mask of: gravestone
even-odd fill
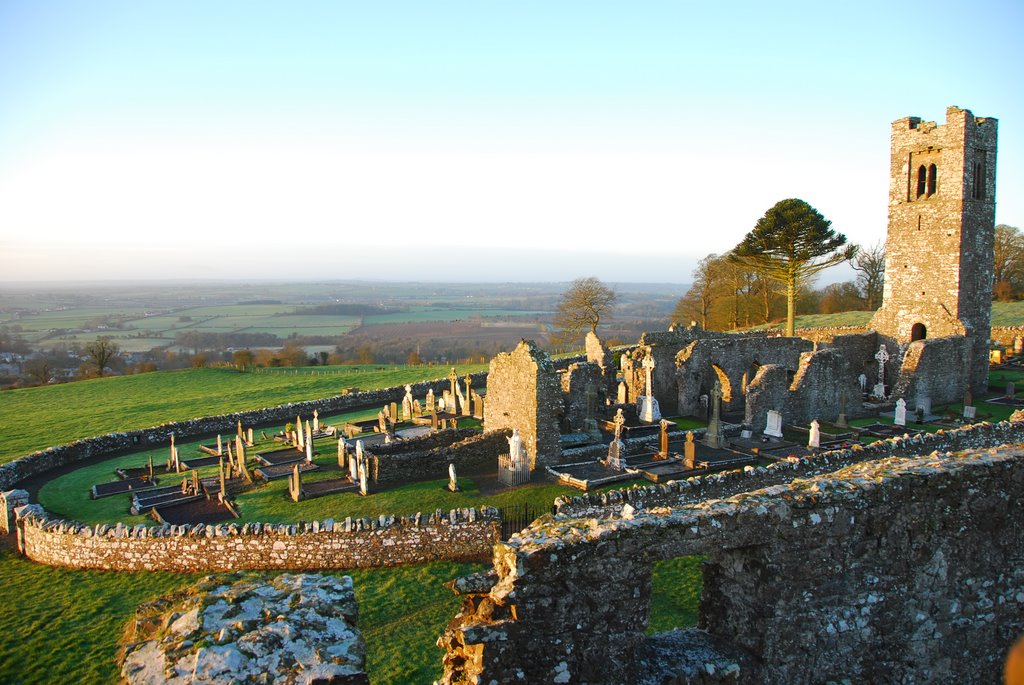
[[[1005,394],[1006,398],[1011,400],[1015,399],[1015,383],[1011,381],[1006,384],[1006,392]]]
[[[899,398],[895,404],[894,425],[906,426],[906,403],[903,398]]]
[[[397,422],[399,415],[398,410],[398,406],[396,402],[391,402],[388,414],[389,423],[393,424]]]
[[[1003,363],[1003,351],[1000,349],[994,349],[989,351],[990,364],[994,364],[998,365]]]
[[[248,447],[253,447],[255,443],[254,442],[253,428],[251,427],[247,429],[247,443],[246,443]]]
[[[426,412],[431,413],[436,409],[434,392],[432,388],[428,389],[425,400]]]
[[[704,444],[714,449],[720,449],[724,444],[723,428],[721,424],[720,410],[721,404],[722,394],[720,382],[716,379],[712,392],[710,401],[712,414],[704,438]]]
[[[423,414],[423,408],[418,399],[414,399],[412,403],[412,411],[414,416],[419,416]]]
[[[314,409],[313,414],[313,419],[312,426],[313,432],[319,432],[320,428],[318,414],[318,410]]]
[[[461,491],[457,483],[457,478],[455,468],[453,463],[450,463],[448,469],[449,477],[449,481],[447,489],[453,493]]]
[[[835,424],[838,427],[843,428],[848,427],[848,423],[846,413],[846,404],[847,398],[845,390],[840,392],[839,399],[839,412]]]
[[[218,456],[222,454],[223,454],[222,437],[219,433],[217,436],[217,454]]]
[[[402,420],[407,421],[411,420],[413,416],[413,398],[411,389],[411,385],[406,384],[405,387],[405,394],[402,401]]]
[[[431,413],[431,427],[432,431],[438,431],[439,426],[438,425],[438,416],[436,411],[432,410]]]
[[[766,427],[764,431],[764,435],[777,438],[783,438],[782,424],[782,416],[781,412],[774,410],[769,410],[767,416]]]
[[[465,387],[465,397],[462,408],[462,415],[468,417],[473,416],[473,410],[471,405],[473,396],[474,394],[471,388],[472,379],[471,375],[467,375],[464,379]]]
[[[808,448],[815,449],[820,447],[820,423],[816,420],[811,420],[808,443]]]
[[[663,459],[667,458],[669,455],[669,439],[668,437],[669,427],[674,424],[662,418],[659,425],[660,427],[660,439],[659,452],[658,456]]]
[[[625,382],[620,381],[617,387],[617,404],[624,404],[627,402],[628,394],[628,390]]]
[[[688,431],[686,434],[686,441],[684,445],[684,463],[687,469],[691,469],[695,468],[695,448],[694,435],[692,431]]]
[[[616,413],[614,420],[615,431],[613,440],[609,445],[607,463],[608,467],[619,472],[625,469],[623,458],[624,445],[621,441],[621,435],[622,429],[625,423],[625,419],[620,408]]]
[[[292,468],[292,472],[289,477],[289,494],[292,501],[297,502],[301,499],[301,475],[299,464],[295,463]]]
[[[867,389],[867,378],[866,374],[862,373],[858,377],[858,382],[861,392],[865,393]]]
[[[1015,355],[1020,355],[1024,350],[1024,339],[1020,336],[1015,336],[1013,342],[1013,347]]]
[[[366,466],[364,461],[360,460],[358,467],[359,477],[359,494],[364,496],[368,495],[368,483],[367,479]]]
[[[973,420],[976,419],[976,406],[963,406],[963,416],[965,419],[969,419]]]
[[[637,405],[639,420],[644,423],[653,423],[661,419],[660,409],[657,401],[653,395],[653,389],[652,374],[655,367],[655,363],[651,354],[650,348],[648,348],[641,365],[645,373],[645,394],[638,398]]]
[[[932,411],[931,400],[929,396],[918,396],[916,400],[916,408],[917,412],[922,415],[922,419],[931,416]]]
[[[349,456],[349,474],[350,480],[354,483],[358,483],[358,462],[354,453]]]
[[[303,450],[305,449],[305,443],[303,431],[303,425],[300,417],[298,415],[296,418],[295,429],[297,433],[295,444],[297,445],[298,449]]]
[[[313,461],[313,447],[312,428],[307,420],[306,429],[306,442],[305,444],[306,462],[311,465]]]
[[[347,444],[343,435],[339,437],[337,445],[337,455],[339,468],[343,470],[345,468],[347,459]]]

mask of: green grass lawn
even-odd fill
[[[340,368],[343,372],[327,375],[242,373],[230,368],[193,369],[97,379],[59,385],[13,390],[0,393],[0,463],[55,445],[107,433],[149,427],[167,422],[254,409],[339,394],[341,389],[351,387],[368,390],[439,378],[447,375],[448,367],[398,366],[382,370],[327,366],[326,371]],[[487,369],[485,364],[458,366],[459,375]]]

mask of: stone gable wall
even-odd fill
[[[488,377],[488,388],[484,424],[487,431],[519,429],[522,442],[528,456],[542,464],[558,463],[560,455],[558,420],[562,410],[562,395],[554,365],[548,356],[531,341],[521,341],[513,352],[499,354],[491,360]]]
[[[36,505],[18,523],[19,547],[30,560],[53,566],[124,571],[226,572],[240,570],[316,570],[383,567],[443,560],[478,561],[490,558],[493,546],[500,538],[500,516],[496,508],[464,509],[401,517],[387,516],[285,525],[261,524],[126,526],[120,523],[91,526],[52,517]]]
[[[604,518],[544,517],[494,550],[496,581],[487,594],[470,595],[439,641],[446,650],[442,683],[487,682],[683,683],[913,682],[997,683],[1004,654],[1024,628],[1024,526],[1024,448],[1010,446],[987,451],[884,459],[854,465],[829,474],[676,509],[622,507],[618,515]],[[652,565],[655,561],[696,554],[707,555],[699,629],[681,632],[705,639],[703,653],[649,649],[663,636],[645,636],[650,609]]]

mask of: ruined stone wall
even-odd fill
[[[733,334],[720,332],[706,331],[698,326],[680,327],[667,331],[644,332],[637,346],[625,353],[625,363],[622,370],[623,378],[627,388],[627,402],[634,403],[646,392],[646,372],[642,367],[642,362],[649,349],[655,364],[652,376],[653,393],[663,414],[668,415],[676,415],[678,408],[678,393],[675,361],[679,352],[697,340],[723,339],[729,337],[746,338],[751,336],[764,337],[759,334]]]
[[[560,382],[563,398],[563,415],[566,432],[577,432],[583,430],[588,408],[587,387],[591,387],[594,393],[594,418],[599,419],[601,410],[605,405],[603,399],[608,397],[605,393],[605,377],[600,367],[596,364],[584,362],[571,364],[560,376]]]
[[[438,643],[446,650],[442,683],[484,682],[677,683],[928,682],[997,683],[1003,656],[1024,627],[1024,525],[1024,448],[1009,447],[986,451],[866,462],[826,475],[677,509],[623,509],[619,515],[603,519],[544,517],[494,550],[496,582],[486,594],[469,596]],[[686,632],[704,639],[704,651],[697,660],[686,650],[648,649],[660,636],[645,636],[650,609],[652,563],[694,553],[707,556],[699,629]],[[725,663],[727,668],[705,669],[704,663]],[[684,668],[696,660],[699,671]]]
[[[803,426],[814,420],[833,422],[838,418],[841,402],[840,393],[845,394],[845,414],[848,419],[865,415],[860,389],[844,355],[835,348],[801,354],[798,370],[791,382],[789,374],[780,367],[773,365],[762,367],[748,387],[745,410],[745,424],[756,430],[764,430],[769,409],[782,412],[784,422]]]
[[[988,357],[987,342],[990,334],[993,255],[997,123],[995,119],[975,118],[970,111],[949,107],[943,126],[908,116],[892,123],[889,220],[886,248],[886,270],[882,304],[869,327],[904,344],[918,338],[966,335],[970,344],[968,380],[974,392],[983,391],[987,383]]]
[[[921,398],[930,398],[933,406],[962,401],[967,377],[958,371],[966,368],[969,354],[968,340],[960,335],[942,338],[931,338],[910,343],[903,352],[902,363],[897,381],[892,391],[892,398],[905,398],[908,409],[914,409]]]
[[[27,557],[42,564],[67,567],[127,571],[225,572],[239,570],[316,570],[382,567],[442,560],[477,561],[490,557],[492,546],[500,539],[500,515],[494,508],[464,509],[402,517],[386,516],[287,525],[261,524],[126,526],[120,523],[87,526],[77,522],[53,519],[36,504],[33,512],[19,521],[19,546]]]
[[[297,414],[308,416],[316,409],[322,417],[368,406],[382,406],[387,403],[401,401],[405,394],[404,385],[377,390],[353,393],[327,398],[286,404],[275,407],[168,423],[154,427],[87,438],[39,451],[4,464],[0,465],[0,490],[7,489],[28,478],[58,467],[97,457],[114,455],[168,444],[172,432],[179,440],[225,433],[234,433],[239,420],[246,427],[261,427],[281,424],[293,420]],[[431,388],[437,393],[448,387],[446,378],[433,381],[412,384],[414,396],[421,397]],[[475,384],[484,385],[488,376],[484,371],[472,375]]]
[[[369,477],[375,482],[411,482],[435,479],[448,478],[448,465],[453,464],[458,475],[497,472],[498,455],[508,452],[507,438],[511,433],[507,431],[492,431],[482,435],[473,429],[460,430],[445,436],[446,431],[428,437],[436,439],[422,443],[417,443],[414,449],[395,443],[389,445],[379,444],[363,449],[369,461]]]
[[[739,409],[744,405],[744,378],[748,384],[754,379],[759,367],[768,364],[775,364],[795,373],[798,368],[801,353],[811,351],[814,343],[798,338],[768,338],[763,335],[731,335],[726,337],[694,341],[676,355],[676,384],[678,395],[678,414],[683,415],[697,415],[702,411],[699,399],[702,394],[709,394],[717,377],[722,380],[723,392],[723,410]]]
[[[562,409],[562,396],[554,366],[547,354],[540,350],[534,342],[523,340],[512,352],[497,355],[490,362],[484,424],[487,431],[519,429],[523,445],[529,457],[541,464],[557,464],[560,457],[559,430],[558,423]]]
[[[877,333],[873,331],[865,331],[858,333],[850,333],[836,334],[829,340],[820,344],[819,349],[832,349],[838,351],[849,364],[850,372],[854,378],[863,373],[868,377],[868,389],[876,383],[877,371],[874,355],[878,350],[879,342]]]

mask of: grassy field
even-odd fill
[[[97,379],[59,385],[5,391],[0,396],[0,462],[8,461],[36,450],[82,438],[114,432],[148,427],[171,421],[254,409],[339,394],[344,387],[370,390],[447,376],[448,367],[406,366],[370,367],[326,367],[327,372],[336,368],[343,373],[331,375],[241,373],[229,368],[193,369]],[[457,368],[460,375],[486,369],[486,365],[464,365]]]

